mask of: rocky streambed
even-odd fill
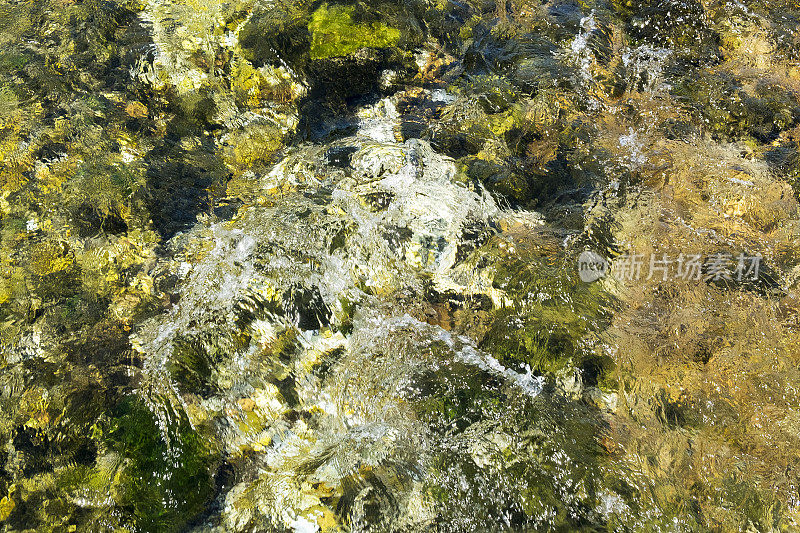
[[[800,394],[798,300],[800,157],[800,6],[789,2],[382,1],[373,3],[243,0],[47,0],[35,3],[4,0],[0,2],[0,447],[0,526],[5,531],[648,531],[794,531],[798,525]]]

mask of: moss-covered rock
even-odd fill
[[[624,0],[611,3],[615,10],[626,23],[626,30],[633,39],[640,40],[654,45],[672,48],[685,59],[684,65],[700,65],[704,63],[712,64],[720,59],[719,37],[710,24],[710,18],[703,3],[694,1],[646,1]]]
[[[738,138],[748,136],[762,143],[772,142],[783,131],[793,128],[800,120],[800,105],[794,92],[786,90],[779,86],[742,78],[736,78],[724,72],[706,74],[699,79],[687,80],[675,88],[676,94],[689,97],[692,106],[696,108],[707,128],[717,135],[728,138]]]
[[[0,519],[8,530],[181,531],[201,523],[220,530],[346,529],[467,531],[495,524],[509,529],[600,530],[792,529],[799,520],[791,499],[797,462],[797,288],[800,271],[797,247],[798,8],[792,2],[562,1],[507,0],[335,2],[204,2],[197,0],[0,2],[0,450]],[[625,248],[655,253],[723,250],[763,254],[763,278],[753,283],[666,283],[663,279],[578,282],[574,257],[586,246],[611,258]]]
[[[399,42],[400,32],[396,28],[392,28],[379,21],[368,23],[358,23],[353,21],[354,7],[337,4],[330,5],[324,4],[312,13],[308,27],[310,35],[310,59],[319,59],[346,56],[362,48],[382,48],[395,46]]]
[[[546,240],[537,243],[535,237],[520,235],[518,239],[506,242],[499,240],[491,241],[476,253],[499,254],[494,267],[493,284],[507,296],[506,306],[496,311],[494,323],[482,340],[481,347],[493,354],[504,364],[516,368],[530,368],[536,372],[559,380],[577,373],[584,386],[599,386],[610,393],[616,389],[613,374],[615,363],[603,350],[598,337],[607,325],[612,312],[614,298],[605,291],[601,283],[586,283],[577,278],[577,260],[559,259],[548,259],[543,254],[548,247]],[[514,247],[515,256],[506,256],[504,250]]]
[[[168,410],[160,415],[154,413],[138,398],[131,397],[123,400],[114,410],[102,430],[103,444],[124,459],[124,465],[116,475],[112,493],[119,507],[130,510],[133,526],[150,531],[179,531],[202,513],[215,493],[213,470],[215,461],[207,441],[196,433],[183,413]]]

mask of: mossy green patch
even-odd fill
[[[353,20],[354,7],[323,4],[313,13],[308,27],[311,34],[311,41],[310,54],[311,59],[321,59],[346,56],[362,48],[385,48],[395,46],[401,37],[398,29],[390,27],[380,22],[364,23],[358,23]]]
[[[185,414],[169,410],[161,421],[137,398],[130,397],[119,404],[109,425],[103,432],[105,443],[114,451],[126,459],[127,463],[119,477],[116,489],[118,502],[122,507],[130,510],[137,525],[144,531],[180,531],[203,511],[214,494],[214,482],[210,470],[212,463],[211,455],[205,443],[192,428]]]
[[[597,336],[608,323],[614,303],[613,298],[605,292],[602,285],[581,282],[574,273],[571,261],[566,257],[556,260],[548,260],[547,256],[526,248],[526,243],[518,239],[516,243],[520,256],[504,258],[497,263],[493,284],[509,296],[510,305],[496,311],[495,322],[482,341],[481,347],[494,355],[502,364],[514,368],[524,368],[526,364],[535,372],[553,376],[573,367],[579,369],[586,385],[598,386],[607,391],[615,391],[614,362],[598,350]],[[496,258],[496,242],[490,242],[483,250]]]

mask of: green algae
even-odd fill
[[[699,112],[701,119],[711,131],[718,135],[729,138],[748,136],[760,142],[765,143],[774,141],[782,131],[788,130],[796,126],[800,120],[800,104],[794,91],[788,91],[778,85],[771,85],[765,82],[757,82],[753,88],[753,80],[732,77],[728,72],[706,74],[699,79],[687,80],[675,88],[675,94],[682,96],[689,96]]]
[[[102,438],[105,445],[128,461],[115,478],[115,486],[111,489],[116,496],[118,505],[131,510],[136,525],[149,531],[180,531],[203,511],[214,493],[214,484],[211,472],[213,459],[206,443],[192,428],[185,414],[181,412],[166,412],[167,428],[163,430],[159,419],[137,398],[126,398],[116,408],[106,426],[102,430]]]
[[[244,22],[239,33],[239,46],[242,50],[243,57],[255,65],[278,63],[284,61],[296,67],[301,67],[307,60],[308,49],[310,45],[310,38],[308,26],[309,15],[307,2],[284,2],[279,5],[261,9],[256,8]]]
[[[685,54],[690,57],[701,57],[708,61],[715,61],[719,54],[719,36],[711,26],[708,14],[701,2],[691,1],[677,1],[661,2],[627,0],[612,2],[614,8],[627,24],[627,29],[633,39],[640,39],[651,43],[674,48],[681,54]]]
[[[400,37],[400,31],[377,21],[369,23],[361,23],[353,21],[354,7],[336,4],[332,5],[322,4],[311,16],[308,27],[311,36],[310,51],[310,59],[321,59],[346,56],[363,48],[383,48],[396,46]]]
[[[449,525],[457,524],[465,514],[478,517],[479,523],[493,523],[505,519],[511,528],[523,528],[579,530],[587,519],[592,519],[594,530],[613,529],[620,509],[639,509],[636,490],[626,481],[626,472],[601,468],[604,452],[598,440],[603,431],[603,424],[589,407],[568,404],[558,397],[539,397],[531,401],[504,388],[501,383],[468,367],[454,364],[437,371],[428,371],[411,381],[416,393],[411,399],[422,419],[436,431],[444,432],[454,439],[459,435],[471,436],[472,454],[443,453],[432,461],[441,484],[427,488],[432,497],[447,509],[441,517]],[[618,510],[603,516],[596,512],[602,498],[613,493],[603,493],[601,486],[614,486]],[[503,502],[499,507],[476,488],[480,486],[492,496],[501,494]],[[479,466],[487,460],[499,466],[489,471]]]
[[[604,354],[600,348],[600,335],[610,321],[616,299],[599,284],[587,284],[577,279],[574,272],[551,258],[546,259],[529,251],[501,259],[497,263],[492,283],[507,295],[508,304],[497,311],[491,328],[483,338],[481,346],[498,358],[503,364],[519,368],[527,367],[551,378],[562,377],[578,369],[585,386],[596,386],[607,392],[616,392],[617,385],[614,375],[615,364],[608,354]],[[495,241],[478,252],[486,253],[503,253]],[[514,244],[522,249],[527,245],[523,241]]]

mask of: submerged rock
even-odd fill
[[[382,48],[394,46],[399,42],[400,32],[395,28],[390,27],[379,21],[368,23],[357,23],[353,21],[354,7],[324,4],[312,13],[309,25],[309,31],[311,39],[310,56],[312,60],[336,57],[346,56],[363,48]]]
[[[183,402],[194,423],[208,429],[237,474],[234,487],[224,498],[222,514],[211,523],[222,530],[292,527],[298,523],[359,528],[439,527],[455,531],[494,520],[526,527],[576,523],[571,520],[607,520],[593,510],[600,505],[598,484],[579,494],[570,494],[572,484],[589,482],[600,450],[566,451],[571,465],[545,489],[538,480],[555,474],[548,458],[529,453],[530,437],[543,446],[560,446],[561,438],[535,428],[559,400],[539,398],[544,381],[524,367],[532,358],[498,360],[467,337],[412,318],[408,313],[423,315],[424,303],[431,292],[503,302],[534,290],[501,282],[483,244],[504,215],[485,191],[466,187],[453,161],[438,154],[425,141],[379,142],[361,134],[320,146],[295,147],[268,174],[237,179],[228,186],[245,203],[229,221],[204,223],[172,241],[174,260],[156,268],[181,276],[172,310],[139,326],[132,339],[145,364],[143,391]],[[590,440],[602,421],[576,413],[576,424],[587,424],[584,434]],[[255,480],[247,478],[245,465],[256,462],[265,470]],[[555,432],[570,431],[558,422]]]

